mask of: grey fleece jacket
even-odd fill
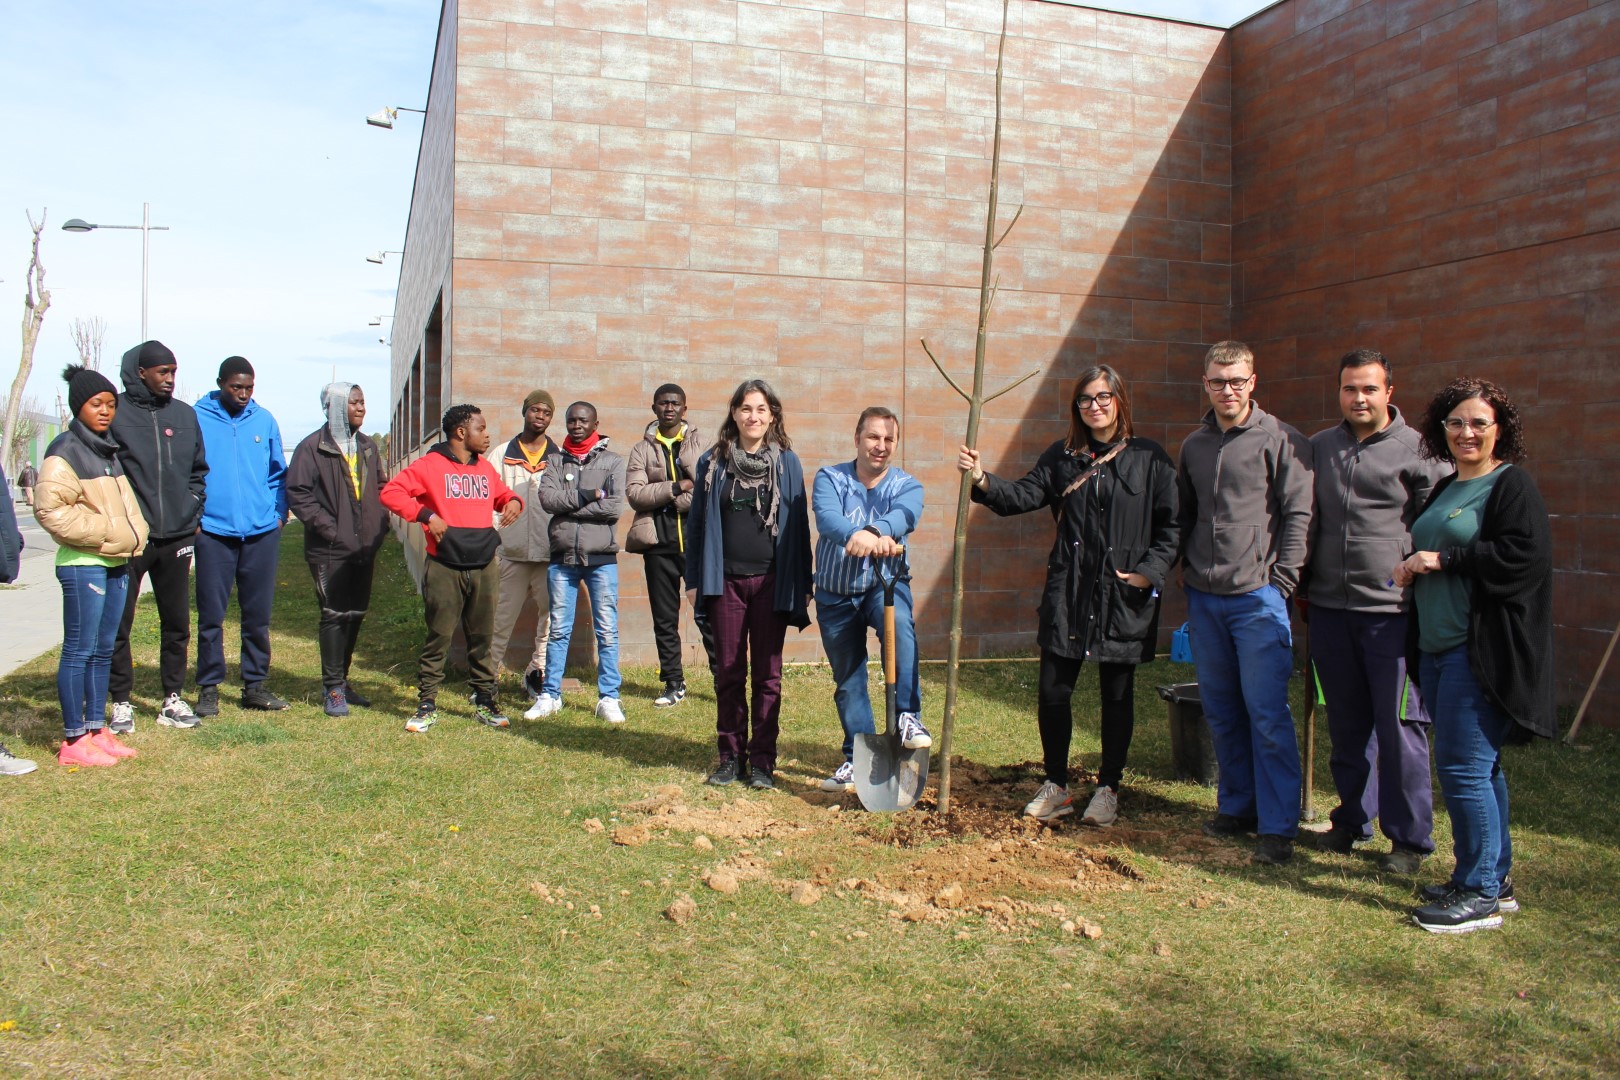
[[[608,448],[609,439],[603,436],[581,462],[561,448],[548,462],[540,482],[540,502],[550,516],[551,562],[573,567],[592,567],[615,562],[618,549],[614,528],[625,507],[626,463],[622,457]],[[597,490],[606,492],[602,499],[594,498]]]
[[[1213,595],[1243,595],[1271,583],[1286,599],[1298,585],[1308,552],[1313,498],[1311,445],[1297,430],[1273,417],[1253,401],[1246,421],[1222,432],[1212,409],[1182,444],[1177,471],[1180,498],[1181,554],[1185,585]]]
[[[1419,435],[1391,405],[1386,428],[1360,442],[1347,421],[1312,436],[1315,500],[1310,562],[1306,579],[1306,594],[1311,604],[1325,608],[1395,615],[1405,609],[1402,591],[1390,583],[1394,566],[1412,551],[1411,526],[1436,483],[1452,469],[1446,463],[1421,458]]]

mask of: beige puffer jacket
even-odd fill
[[[692,492],[676,493],[675,479],[693,479],[698,459],[708,447],[708,439],[692,425],[686,425],[675,462],[679,477],[673,476],[668,451],[656,438],[657,425],[654,421],[630,451],[627,468],[627,498],[636,514],[626,539],[626,550],[633,553],[661,549],[675,553],[684,552],[684,517],[692,501]],[[660,538],[657,518],[666,515],[665,538]]]
[[[48,446],[36,487],[34,511],[38,523],[62,546],[109,558],[132,558],[144,549],[149,530],[133,491],[114,453],[118,445],[108,436],[96,436],[76,420]]]

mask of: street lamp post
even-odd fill
[[[84,233],[100,228],[108,229],[137,230],[142,232],[141,324],[141,341],[148,341],[148,286],[149,264],[149,235],[151,231],[168,231],[168,227],[155,227],[150,225],[150,203],[143,203],[143,221],[141,225],[115,225],[90,223],[82,219],[74,218],[63,223],[62,229],[69,232]]]

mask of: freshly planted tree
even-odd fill
[[[979,423],[983,407],[1040,372],[1038,367],[991,395],[983,394],[987,325],[998,282],[993,273],[994,252],[1018,220],[1022,206],[998,239],[996,233],[1002,118],[1002,89],[1008,0],[1004,0],[995,79],[995,115],[975,349],[975,364],[971,392],[964,390],[935,357],[925,339],[921,342],[923,349],[948,384],[969,404],[965,444],[975,449]],[[951,751],[959,684],[967,526],[972,480],[967,473],[961,478],[953,541],[953,578],[946,695],[941,732],[941,763],[938,791],[938,810],[943,814],[950,811]]]

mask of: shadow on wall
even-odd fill
[[[1097,239],[1095,276],[1057,349],[1040,358],[1041,376],[989,407],[981,424],[979,444],[988,470],[1010,480],[1023,476],[1046,447],[1066,437],[1068,399],[1079,371],[1104,363],[1121,372],[1131,396],[1135,434],[1161,443],[1173,458],[1207,407],[1198,380],[1207,346],[1228,336],[1231,318],[1229,69],[1225,42],[1210,62],[1151,170],[1131,177],[1105,175],[1095,206],[1077,215]],[[1055,529],[1047,511],[1004,520],[977,505],[970,510],[964,608],[964,656],[1031,655],[1036,649],[1036,608]],[[948,654],[952,540],[958,475],[953,467],[926,475],[935,543],[926,545],[930,559],[918,560],[919,632],[923,657],[942,659]],[[997,310],[991,310],[985,386],[990,393],[1033,366],[1025,356],[1011,362],[995,355],[1018,338],[996,332]],[[966,426],[966,405],[947,389],[948,400],[956,405],[938,420],[952,465]],[[1184,618],[1185,598],[1173,581],[1165,588],[1160,623],[1161,651]],[[1031,225],[1028,209],[996,256],[1004,287],[1019,271],[1018,233]],[[965,387],[971,375],[972,324],[963,350],[931,348]],[[914,339],[908,343],[908,368],[944,385]],[[1111,215],[1108,184],[1128,181],[1142,190]],[[1010,220],[1018,202],[1003,196],[1000,229]],[[1021,419],[1005,419],[1016,403],[1022,402]],[[1012,172],[1003,154],[1003,189]],[[1004,309],[1011,294],[1002,291],[996,307]]]

